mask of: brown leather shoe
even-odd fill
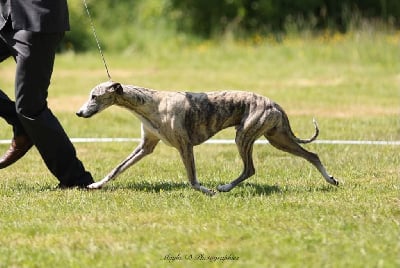
[[[33,144],[29,137],[25,135],[21,135],[13,138],[11,144],[10,148],[7,151],[0,159],[0,169],[4,168],[12,164],[21,158],[33,145]]]

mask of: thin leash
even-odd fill
[[[96,41],[97,45],[99,51],[104,64],[105,70],[106,68],[107,75],[110,81],[112,80],[111,76],[109,72],[108,66],[107,64],[101,48],[99,40],[97,36],[93,21],[90,13],[87,4],[86,0],[83,0],[84,5],[89,18],[92,30]]]

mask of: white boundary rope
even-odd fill
[[[385,145],[398,146],[400,145],[400,141],[379,141],[357,140],[317,140],[312,143],[319,144],[327,144],[350,145]],[[71,138],[72,143],[100,143],[121,142],[139,142],[142,140],[139,138]],[[207,144],[235,144],[235,141],[230,139],[211,139],[205,142]],[[254,144],[267,144],[270,143],[266,140],[257,140]],[[0,140],[0,144],[10,144],[11,140]]]

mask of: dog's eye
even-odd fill
[[[92,95],[91,98],[91,100],[94,100],[98,97],[96,95]]]

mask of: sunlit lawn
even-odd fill
[[[276,150],[269,145],[255,145],[254,152],[257,174],[232,191],[210,198],[190,189],[178,152],[161,143],[151,155],[99,191],[55,190],[56,180],[46,169],[35,148],[16,164],[0,172],[0,267],[167,267],[172,266],[301,267],[399,267],[399,173],[400,159],[397,146],[310,144],[307,148],[318,153],[330,172],[342,181],[340,188],[330,187],[306,161]],[[203,43],[170,51],[162,50],[144,53],[105,53],[112,77],[116,81],[164,90],[207,91],[222,89],[238,89],[249,90],[268,96],[283,106],[288,113],[294,132],[301,137],[308,137],[313,133],[312,118],[318,119],[321,140],[400,140],[399,119],[399,72],[398,51],[399,35],[364,34],[305,40],[293,38],[279,44],[268,40],[260,44],[225,44]],[[115,106],[90,119],[77,118],[74,113],[84,102],[91,88],[107,78],[100,57],[94,53],[79,55],[69,53],[58,56],[50,90],[49,103],[71,137],[140,137],[140,123],[132,114]],[[234,179],[241,172],[242,164],[235,145],[216,145],[204,144],[195,149],[198,176],[201,182],[211,188]],[[137,142],[118,143],[75,143],[78,155],[98,181],[133,150]],[[12,96],[14,62],[8,61],[0,65],[0,86]],[[12,130],[1,121],[0,139],[10,139]],[[224,131],[215,138],[233,139],[234,129]],[[2,144],[0,150],[5,151],[8,145]]]

